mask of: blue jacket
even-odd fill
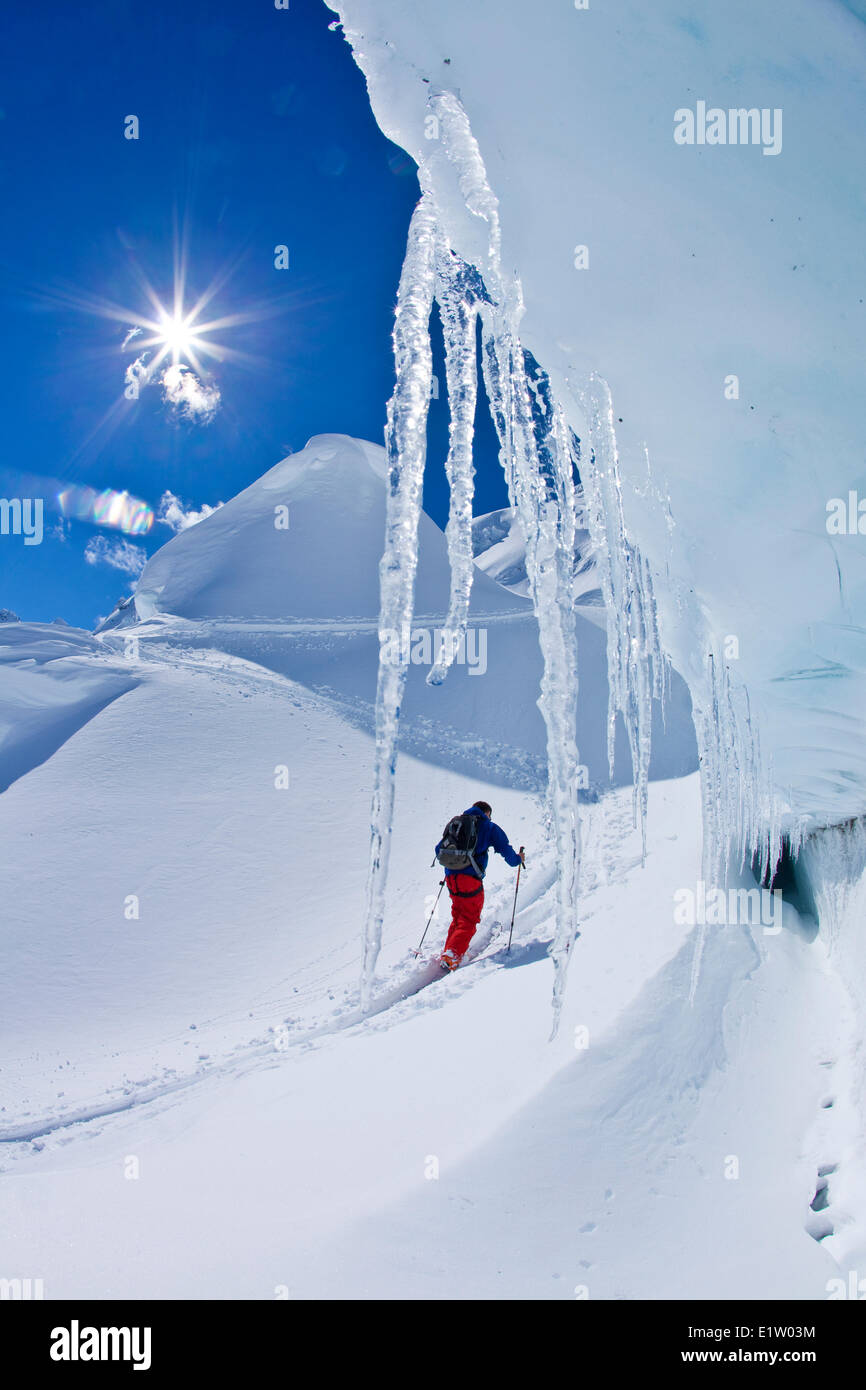
[[[472,814],[478,817],[477,838],[474,856],[482,876],[486,870],[489,850],[493,850],[502,856],[511,867],[517,867],[521,862],[520,857],[510,844],[504,831],[474,805],[462,814]],[[477,876],[470,866],[463,870],[445,869],[445,875],[449,876],[459,872]],[[442,841],[436,845],[435,853],[438,854]]]

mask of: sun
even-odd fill
[[[210,305],[225,289],[246,254],[239,254],[216,273],[202,293],[188,295],[188,264],[187,231],[175,228],[173,255],[173,280],[163,298],[133,258],[132,269],[150,309],[143,313],[88,293],[62,291],[40,292],[40,299],[121,323],[128,329],[119,351],[138,354],[137,359],[127,370],[124,380],[128,385],[132,369],[136,382],[156,381],[167,367],[190,369],[200,378],[209,375],[205,362],[232,362],[255,371],[272,368],[272,357],[230,347],[224,340],[224,333],[287,314],[298,298],[295,292],[268,295],[266,299],[246,304],[245,308],[213,315]],[[119,403],[120,408],[131,398],[126,391]]]
[[[194,345],[194,333],[188,318],[175,315],[163,314],[161,318],[158,333],[155,335],[159,344],[169,351],[174,365],[178,364],[182,358],[192,356]]]
[[[200,299],[191,310],[185,310],[182,303],[182,294],[176,286],[174,311],[161,304],[155,294],[151,295],[155,318],[137,317],[136,324],[138,331],[150,335],[137,338],[136,349],[155,350],[155,355],[148,364],[148,376],[152,378],[165,362],[175,366],[191,366],[198,375],[203,373],[202,356],[222,358],[226,355],[225,349],[206,339],[206,335],[231,323],[230,318],[202,323],[200,315],[204,300]]]

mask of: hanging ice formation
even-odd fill
[[[577,928],[579,828],[576,800],[579,762],[575,731],[577,676],[573,594],[575,487],[571,440],[560,410],[554,408],[543,423],[541,445],[518,327],[522,307],[517,286],[507,291],[500,274],[498,206],[461,106],[449,93],[433,98],[444,150],[455,167],[467,206],[487,221],[489,245],[484,281],[453,252],[441,226],[429,171],[421,168],[422,198],[412,220],[398,295],[394,335],[397,382],[389,407],[386,440],[389,470],[385,551],[381,562],[380,632],[400,631],[412,618],[427,412],[431,385],[429,318],[435,294],[443,323],[451,420],[447,469],[452,493],[447,536],[452,575],[446,639],[429,679],[436,684],[444,678],[466,624],[473,571],[471,528],[473,485],[472,447],[476,390],[476,323],[481,321],[485,383],[498,436],[509,495],[527,541],[527,567],[544,664],[539,706],[546,724],[550,798],[558,871],[555,935],[550,950],[555,965],[554,1010],[558,1019],[568,958]],[[381,939],[393,809],[397,730],[406,672],[405,653],[386,659],[383,645],[377,688],[376,751],[361,996],[368,999]]]
[[[417,539],[426,451],[426,423],[432,380],[432,357],[429,333],[435,274],[436,221],[431,197],[424,195],[413,215],[398,293],[394,333],[396,387],[388,407],[386,433],[388,481],[385,548],[380,564],[380,634],[403,631],[412,621],[417,560]],[[375,759],[371,819],[371,848],[368,874],[361,987],[362,1005],[366,1008],[380,947],[393,818],[397,731],[407,668],[403,658],[386,660],[387,642],[380,649],[375,715]]]
[[[501,272],[499,209],[465,113],[454,94],[441,91],[428,99],[436,130],[435,154],[418,169],[423,195],[412,219],[398,294],[394,334],[396,384],[387,419],[388,492],[385,548],[381,562],[380,635],[411,626],[432,369],[429,320],[435,298],[443,323],[450,420],[447,474],[451,491],[446,535],[452,575],[444,639],[427,681],[435,685],[444,680],[465,633],[474,568],[471,532],[474,474],[472,455],[476,393],[477,334],[480,323],[482,368],[509,495],[526,541],[526,566],[544,663],[539,707],[546,725],[549,803],[557,865],[555,934],[549,950],[554,963],[553,1032],[557,1029],[572,944],[577,933],[580,844],[577,799],[579,760],[575,729],[578,686],[574,598],[575,535],[579,521],[588,530],[597,556],[608,617],[609,712],[608,755],[612,772],[617,714],[623,718],[633,761],[635,823],[641,826],[645,851],[652,701],[665,696],[669,667],[660,642],[658,611],[649,566],[627,535],[610,393],[601,378],[592,378],[579,401],[589,445],[582,451],[544,372],[519,342],[523,303],[519,281],[506,282]],[[767,798],[740,794],[744,769],[759,756],[749,714],[736,715],[726,671],[711,658],[704,701],[696,701],[705,821],[705,877],[713,878],[727,855],[729,830],[736,829],[742,850],[757,845],[767,823]],[[377,690],[375,763],[361,997],[367,1003],[381,943],[385,892],[392,828],[398,724],[408,661],[403,644],[382,644]],[[487,245],[478,270],[455,253],[436,199],[441,177],[457,183],[465,207],[486,224]],[[775,854],[779,826],[772,820],[766,859]],[[694,985],[703,942],[696,951]]]
[[[707,657],[705,678],[700,692],[693,689],[693,712],[701,761],[701,787],[703,832],[702,877],[707,885],[723,884],[730,868],[756,861],[760,881],[769,880],[782,855],[782,829],[778,801],[774,792],[770,770],[764,765],[758,732],[754,725],[748,692],[744,686],[733,686],[724,656],[717,650],[711,650]],[[698,924],[690,987],[690,1001],[694,1002],[706,939],[707,924]],[[796,852],[797,837],[791,843]]]
[[[590,381],[582,402],[592,454],[582,470],[586,524],[600,560],[601,587],[607,615],[609,700],[607,730],[609,771],[613,779],[617,713],[621,714],[629,743],[633,772],[634,799],[633,816],[635,825],[641,824],[643,857],[646,853],[646,827],[653,699],[664,701],[669,673],[659,638],[658,615],[649,566],[627,536],[623,513],[621,484],[610,393],[606,383],[595,375]]]

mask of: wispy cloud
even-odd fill
[[[161,378],[164,396],[182,418],[205,424],[210,422],[219,408],[222,399],[217,385],[204,385],[193,372],[182,365],[172,365],[166,369]]]
[[[164,400],[180,418],[196,423],[209,424],[221,406],[221,393],[216,383],[205,384],[194,371],[182,363],[174,363],[159,373],[159,356],[151,361],[151,351],[144,351],[126,366],[124,377],[125,386],[135,388],[126,395],[136,399],[142,390],[155,382],[162,387]],[[124,341],[124,348],[133,335],[132,331]]]
[[[148,352],[139,356],[126,367],[124,378],[127,385],[135,384],[139,389],[150,382],[150,372],[147,364]]]
[[[87,544],[84,554],[85,561],[92,565],[103,564],[137,578],[141,573],[147,561],[147,555],[144,549],[126,540],[112,540],[102,536],[95,536]]]
[[[223,506],[223,502],[218,502],[214,507],[204,502],[199,509],[185,507],[179,498],[167,490],[160,500],[157,516],[158,521],[169,526],[176,534],[196,524]]]

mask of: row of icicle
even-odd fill
[[[553,1033],[558,1026],[570,952],[577,934],[580,851],[576,717],[578,686],[574,594],[575,536],[579,524],[589,530],[608,618],[608,757],[612,776],[617,715],[622,715],[633,763],[635,825],[640,824],[645,852],[653,700],[664,700],[669,676],[649,566],[626,532],[610,392],[602,379],[593,376],[580,401],[588,438],[579,445],[547,383],[550,408],[540,415],[519,334],[523,306],[519,281],[506,282],[501,271],[499,210],[465,112],[454,94],[442,91],[429,98],[441,143],[468,210],[486,222],[488,244],[483,276],[452,250],[439,213],[430,166],[418,169],[423,194],[412,218],[397,299],[394,334],[396,384],[388,409],[386,436],[388,479],[385,547],[380,564],[380,632],[411,629],[432,370],[430,318],[435,300],[442,323],[450,420],[446,470],[451,493],[446,538],[452,577],[445,629],[454,639],[443,645],[427,678],[433,686],[442,683],[466,630],[474,568],[472,532],[474,422],[477,394],[477,342],[480,327],[482,369],[509,496],[526,543],[526,566],[544,663],[539,706],[546,728],[549,805],[557,867],[555,932],[549,951],[554,963]],[[767,794],[742,797],[743,772],[760,760],[750,714],[736,713],[727,668],[710,658],[704,699],[695,705],[705,819],[705,878],[723,871],[732,830],[743,855],[760,843],[769,810],[772,824],[765,857],[775,863],[780,833]],[[377,688],[375,765],[361,988],[364,1007],[368,1003],[381,943],[393,818],[398,726],[408,665],[380,659]],[[697,941],[693,993],[703,944]]]

